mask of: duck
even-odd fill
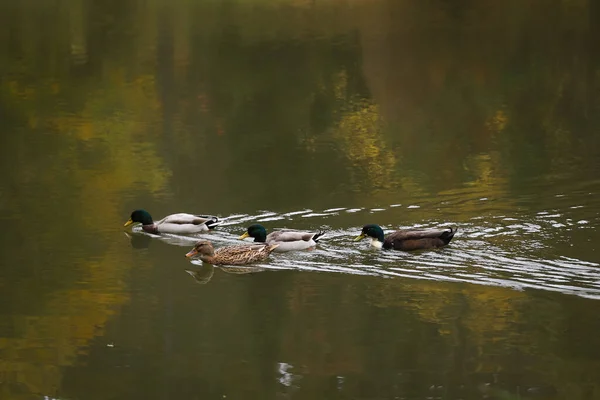
[[[310,232],[290,230],[277,230],[267,235],[265,227],[259,224],[255,224],[248,227],[246,232],[238,238],[242,240],[248,237],[254,238],[254,243],[279,244],[279,245],[275,250],[275,252],[283,252],[308,249],[316,246],[317,242],[325,233],[321,231],[317,232]]]
[[[458,228],[440,229],[412,230],[399,230],[391,233],[384,237],[383,229],[379,225],[373,224],[368,224],[363,226],[362,230],[360,235],[353,240],[357,241],[361,240],[368,236],[372,239],[371,242],[372,246],[379,248],[400,250],[407,251],[436,248],[442,247],[448,244],[452,239]]]
[[[143,231],[154,234],[166,233],[177,234],[194,234],[207,232],[220,224],[219,219],[214,216],[187,214],[189,213],[178,213],[169,215],[158,221],[154,222],[149,212],[142,209],[137,209],[132,212],[130,218],[123,226],[126,227],[135,223],[141,223]]]
[[[237,245],[221,247],[215,251],[210,241],[206,240],[202,240],[197,242],[193,248],[186,255],[187,259],[198,255],[203,262],[214,265],[244,265],[249,264],[267,259],[273,250],[279,246],[279,244],[267,244]]]

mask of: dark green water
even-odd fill
[[[600,7],[591,1],[275,1],[0,1],[0,223],[0,399],[124,399],[600,399],[600,18]],[[194,240],[172,236],[156,238],[122,229],[132,210],[142,206],[158,218],[174,212],[211,213],[224,218],[224,224],[208,236],[218,246],[234,242],[249,224],[259,221],[268,228],[326,229],[327,235],[315,251],[279,254],[249,272],[215,267],[184,259]],[[414,253],[382,252],[352,241],[365,223],[377,223],[388,229],[458,225],[460,231],[448,248]]]

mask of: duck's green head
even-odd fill
[[[257,242],[265,242],[266,240],[267,233],[265,227],[259,224],[255,224],[248,227],[246,232],[238,238],[240,239],[244,239],[248,237],[251,237],[255,239],[254,241]]]
[[[137,222],[142,224],[145,225],[151,225],[153,224],[153,220],[150,214],[146,211],[142,209],[140,209],[132,212],[130,218],[124,225],[126,227],[132,224]]]
[[[382,242],[384,241],[384,234],[383,230],[379,225],[373,224],[368,224],[363,226],[362,230],[360,235],[353,240],[358,241],[363,239],[367,236],[374,238]]]

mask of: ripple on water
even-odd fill
[[[549,247],[543,241],[563,234],[564,227],[585,229],[594,225],[589,219],[578,219],[576,223],[558,210],[540,211],[532,217],[524,218],[517,215],[501,215],[473,218],[467,222],[462,222],[455,240],[447,248],[409,253],[377,250],[370,247],[367,240],[360,242],[351,241],[361,227],[329,228],[316,250],[311,251],[276,254],[268,262],[258,266],[268,270],[291,270],[377,276],[388,278],[419,279],[466,283],[507,287],[515,290],[534,289],[560,292],[589,298],[600,299],[600,264],[565,256],[545,257]],[[273,229],[279,228],[276,221],[286,220],[286,225],[292,225],[289,221],[311,218],[319,219],[329,218],[329,222],[335,225],[335,217],[342,218],[341,211],[348,213],[362,213],[383,212],[386,208],[349,208],[340,207],[317,211],[307,209],[282,213],[261,210],[257,215],[238,214],[225,217],[219,230],[211,231],[209,238],[219,246],[240,243],[237,237],[246,226],[255,221],[274,222]],[[172,244],[189,246],[195,239],[166,235]],[[412,228],[429,228],[451,225],[445,222],[430,221],[420,224],[413,224]],[[420,206],[410,205],[406,208],[416,208]]]
[[[332,208],[324,210],[322,211],[326,213],[335,212],[346,210],[346,208],[344,207],[341,207],[337,208]]]
[[[263,218],[257,219],[257,222],[264,222],[280,220],[286,219],[282,216],[278,215],[279,216],[274,216]]]
[[[331,215],[333,214],[323,213],[313,213],[315,212],[307,214],[302,215],[302,218],[322,217],[332,216]]]
[[[286,217],[290,217],[296,215],[309,213],[313,211],[314,210],[308,209],[304,209],[306,210],[295,211],[282,214],[282,216]]]

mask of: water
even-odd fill
[[[0,221],[4,226],[0,252],[0,399],[316,399],[600,399],[600,318],[599,195],[600,55],[598,44],[599,8],[592,3],[507,2],[500,4],[370,2],[248,2],[130,1],[117,3],[82,0],[52,3],[0,1]],[[217,214],[225,223],[206,236],[216,245],[237,244],[247,225],[327,231],[316,250],[272,255],[269,261],[249,268],[214,267],[184,258],[196,239],[173,235],[158,237],[122,228],[133,208],[146,208],[156,219],[173,212]],[[460,230],[447,248],[410,253],[378,251],[353,240],[365,223],[377,223],[386,229],[457,226]]]

